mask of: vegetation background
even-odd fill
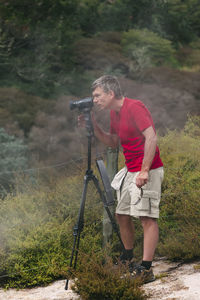
[[[22,287],[44,284],[66,275],[71,250],[73,226],[77,215],[81,194],[87,149],[85,132],[77,128],[76,121],[77,112],[70,112],[69,101],[83,98],[90,95],[90,86],[92,81],[103,74],[112,74],[118,76],[125,95],[142,100],[151,111],[160,139],[160,149],[165,168],[160,224],[160,239],[157,255],[163,255],[173,259],[190,260],[200,256],[199,189],[200,170],[199,165],[200,103],[200,4],[197,0],[42,0],[1,0],[0,5],[0,198],[0,275],[1,285],[7,287],[11,286]],[[101,229],[102,207],[98,197],[90,186],[85,219],[85,227],[81,243],[81,252],[93,255],[101,250],[102,240]],[[136,252],[137,257],[141,257],[142,237],[140,226],[137,223]],[[114,235],[109,255],[114,258],[119,252],[117,239]],[[97,111],[98,120],[106,129],[109,125],[108,116]],[[119,166],[124,164],[120,156]],[[116,299],[121,299],[118,295],[116,291]]]

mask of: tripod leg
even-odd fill
[[[84,186],[81,199],[81,204],[79,210],[78,219],[76,224],[74,227],[73,235],[74,237],[73,247],[72,250],[70,262],[70,267],[72,267],[72,264],[74,269],[76,268],[78,254],[80,238],[80,235],[84,227],[84,212],[86,196],[88,183],[90,179],[90,177],[86,174],[84,178]],[[67,278],[65,287],[66,291],[68,289],[68,285],[69,281]],[[75,260],[74,257],[74,253],[75,255]]]
[[[100,196],[103,203],[105,209],[111,222],[113,229],[117,235],[123,250],[125,249],[124,245],[122,241],[118,230],[117,225],[111,213],[109,208],[108,207],[106,199],[103,192],[102,191],[100,187],[98,179],[97,179],[93,174],[92,179],[97,190]]]

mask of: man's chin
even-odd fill
[[[105,109],[104,107],[100,106],[98,106],[97,109],[97,111],[101,111]]]

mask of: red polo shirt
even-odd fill
[[[121,144],[125,158],[125,162],[129,172],[136,172],[141,170],[142,163],[144,155],[144,148],[145,138],[142,132],[146,129],[151,126],[155,129],[151,115],[149,111],[146,107],[141,101],[127,98],[125,98],[122,106],[119,113],[112,110],[111,109],[110,116],[111,121],[110,126],[110,133],[119,135],[120,140]],[[157,145],[156,152],[154,158],[152,162],[151,169],[154,169],[163,166],[163,164],[160,158],[160,153]]]

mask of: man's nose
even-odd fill
[[[95,97],[93,97],[93,102],[96,103],[97,103],[97,98]]]

